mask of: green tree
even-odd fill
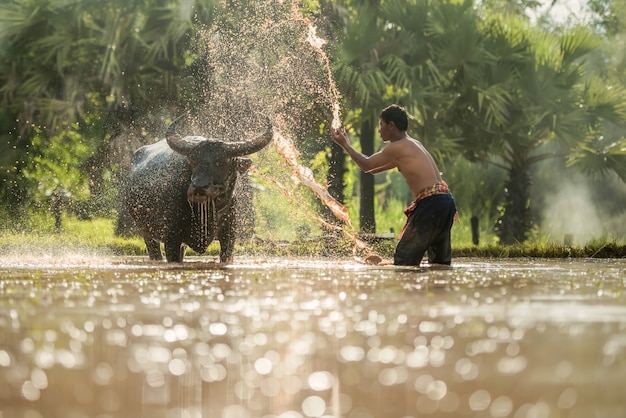
[[[584,57],[600,45],[600,40],[584,27],[574,27],[561,33],[550,32],[529,26],[524,20],[513,16],[489,15],[484,20],[484,41],[490,56],[477,67],[479,76],[473,79],[462,77],[456,80],[456,87],[461,93],[457,106],[457,119],[462,127],[466,154],[469,159],[486,161],[501,166],[507,173],[508,178],[505,184],[505,204],[496,229],[503,244],[526,241],[533,224],[530,208],[531,202],[531,166],[546,159],[574,157],[587,148],[600,146],[603,120],[618,123],[624,119],[624,101],[618,88],[610,89],[603,81],[586,71]],[[611,164],[604,164],[604,168],[611,169]]]
[[[506,173],[505,193],[497,229],[502,243],[525,241],[533,225],[531,205],[531,167],[540,161],[552,158],[569,158],[570,164],[592,171],[612,170],[620,174],[626,165],[622,163],[623,145],[613,136],[607,137],[607,122],[618,126],[624,119],[622,88],[589,71],[585,59],[600,46],[601,40],[583,26],[573,26],[566,30],[533,26],[525,15],[509,13],[538,5],[534,2],[507,2],[505,8],[486,2],[478,9],[472,1],[427,2],[418,0],[398,2],[391,0],[375,7],[368,24],[353,24],[365,34],[348,36],[343,40],[338,73],[343,86],[350,86],[355,95],[351,96],[357,120],[365,120],[362,103],[372,103],[371,98],[385,86],[385,94],[376,97],[379,103],[393,100],[403,103],[413,116],[414,135],[428,145],[442,162],[455,151],[461,151],[469,160],[499,167]],[[365,83],[373,73],[378,83]],[[501,195],[494,190],[490,196]]]
[[[589,5],[595,16],[594,22],[597,31],[603,38],[603,43],[593,54],[590,60],[590,71],[596,75],[595,85],[590,87],[587,93],[588,99],[595,108],[599,108],[604,112],[610,111],[620,100],[624,100],[624,94],[626,90],[626,56],[622,53],[624,42],[626,38],[626,0],[590,0]],[[626,182],[626,121],[623,116],[621,119],[605,118],[594,120],[592,126],[581,146],[568,159],[568,166],[579,168],[585,173],[594,177],[601,177],[608,173],[615,172],[622,181]]]
[[[1,148],[13,154],[10,160],[3,160],[3,180],[12,199],[25,197],[39,179],[23,176],[23,169],[35,174],[33,166],[45,159],[49,164],[66,164],[84,169],[91,178],[92,186],[102,184],[105,168],[115,162],[110,140],[125,132],[142,139],[153,121],[160,123],[163,109],[180,107],[181,91],[185,91],[185,72],[192,68],[193,57],[189,55],[189,47],[193,40],[191,29],[198,19],[211,19],[212,1],[199,2],[193,6],[188,3],[169,0],[100,2],[96,1],[77,1],[9,0],[3,3],[3,12],[0,18],[0,43],[5,47],[0,54],[0,98],[4,110]],[[62,147],[66,148],[69,161],[59,161],[56,137],[62,136],[66,132]],[[28,177],[32,182],[23,182]]]

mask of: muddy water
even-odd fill
[[[453,269],[437,270],[363,266],[348,260],[239,260],[227,267],[196,259],[174,266],[137,259],[106,259],[79,256],[64,258],[3,259],[0,263],[0,418],[137,417],[295,418],[318,417],[374,418],[439,417],[626,417],[626,260],[581,261],[543,260],[458,260]]]

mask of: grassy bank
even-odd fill
[[[7,225],[0,233],[0,255],[7,254],[17,255],[21,253],[49,255],[61,255],[69,252],[84,253],[97,253],[105,255],[141,255],[146,253],[144,243],[140,237],[126,238],[115,236],[114,231],[114,221],[109,219],[80,220],[73,218],[65,220],[61,231],[56,232],[50,222],[41,218],[34,218],[26,224]]]
[[[55,232],[53,224],[49,220],[35,218],[24,225],[6,225],[0,232],[0,256],[6,254],[19,255],[20,253],[39,254],[51,256],[65,254],[69,252],[94,253],[103,255],[122,256],[146,255],[144,243],[140,237],[127,238],[115,236],[114,231],[115,222],[110,219],[81,220],[70,218],[64,220],[62,232]],[[626,258],[626,244],[608,240],[606,241],[593,241],[582,246],[531,242],[508,246],[489,244],[479,246],[456,244],[453,249],[454,257],[509,258],[531,257],[536,258]],[[258,237],[239,244],[237,250],[238,254],[249,256],[275,256],[348,257],[353,254],[354,242],[347,237],[331,238],[314,238],[292,242],[271,240]],[[370,244],[373,251],[386,258],[392,258],[396,240],[382,240]],[[215,241],[206,252],[216,257],[219,253],[219,244]]]

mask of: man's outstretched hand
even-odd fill
[[[345,148],[350,145],[350,141],[348,135],[345,129],[346,128],[331,128],[331,134],[333,141],[339,145],[343,148]]]

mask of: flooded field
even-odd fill
[[[237,259],[234,265],[222,266],[197,257],[176,265],[149,262],[143,258],[104,258],[79,256],[63,258],[6,258],[0,261],[0,418],[164,417],[269,418],[343,417],[348,418],[484,417],[544,418],[553,417],[626,417],[626,260],[490,260],[458,259],[452,269],[406,269],[362,266],[351,260]]]

